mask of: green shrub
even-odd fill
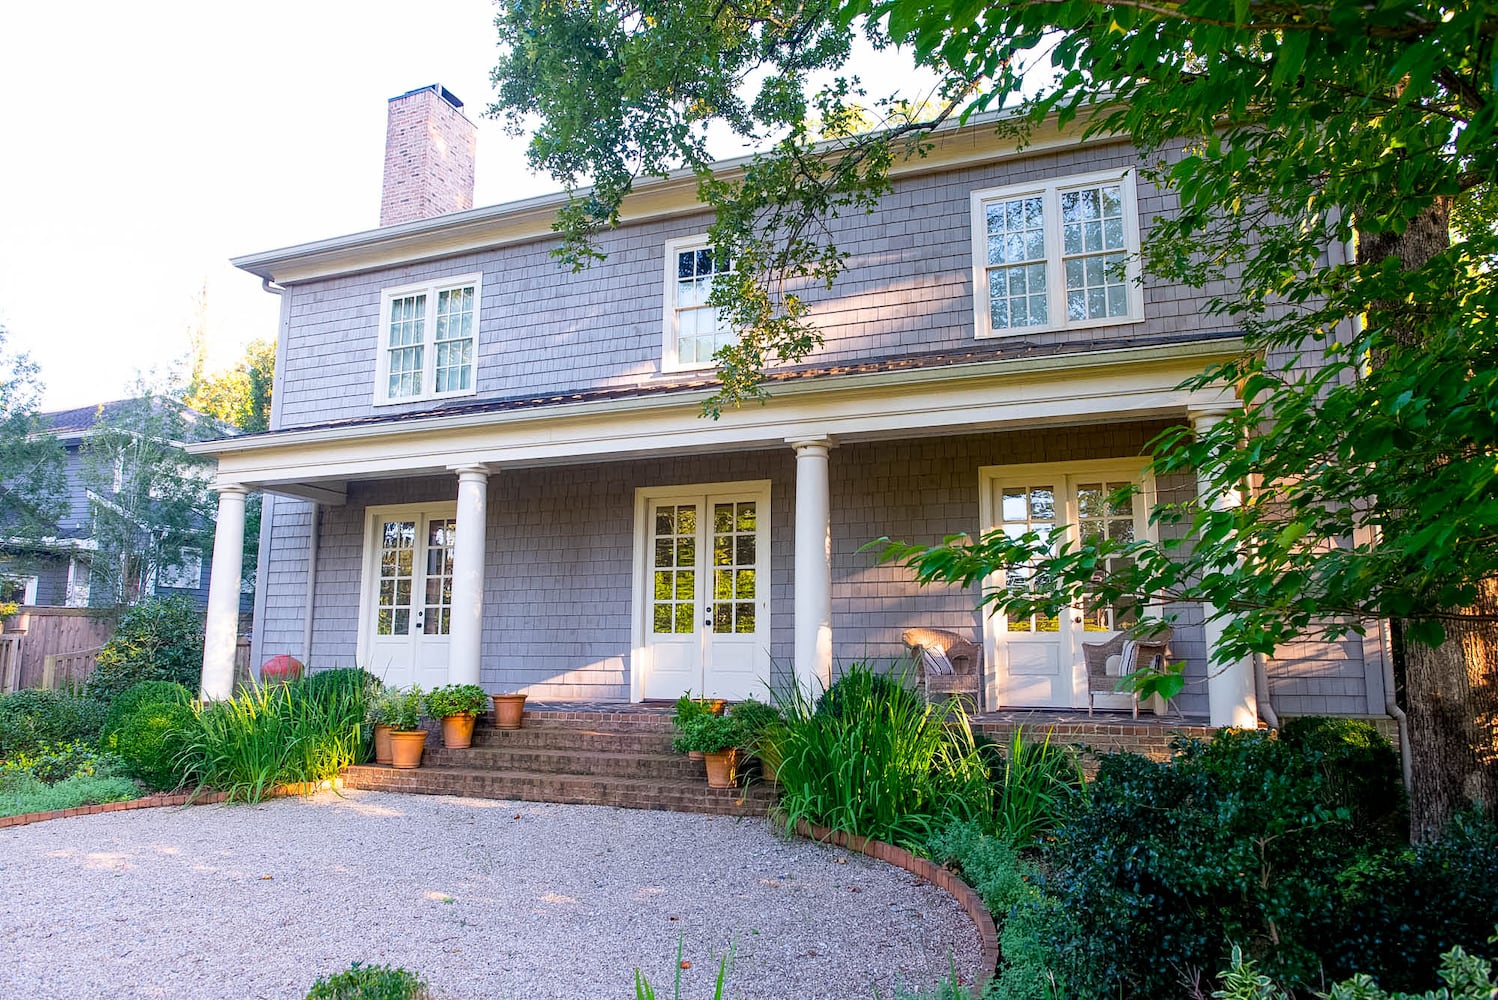
[[[47,784],[52,784],[80,774],[87,776],[110,776],[116,763],[115,759],[99,752],[92,744],[77,741],[41,747],[32,752],[16,754],[0,766],[0,773],[25,773]]]
[[[792,688],[785,710],[788,725],[780,743],[781,808],[790,826],[802,819],[837,830],[902,844],[923,844],[933,827],[952,818],[986,817],[990,797],[986,770],[976,751],[965,715],[958,704],[930,705],[864,666],[855,664],[820,701],[818,711],[799,688]]]
[[[1439,979],[1445,984],[1441,989],[1416,995],[1402,992],[1391,993],[1381,989],[1374,977],[1361,973],[1335,985],[1325,996],[1328,1000],[1491,1000],[1498,995],[1498,984],[1492,963],[1468,953],[1460,947],[1454,947],[1440,955]],[[1244,957],[1241,948],[1232,949],[1231,966],[1223,976],[1224,988],[1212,995],[1221,1000],[1291,1000],[1291,994],[1275,985],[1269,977],[1259,973],[1255,963]],[[1498,931],[1489,942],[1498,941]]]
[[[306,1000],[424,1000],[430,996],[429,987],[419,975],[402,968],[379,965],[365,965],[355,960],[348,970],[318,979],[306,996]]]
[[[1340,801],[1347,787],[1367,777],[1344,773],[1345,754],[1310,741],[1281,741],[1264,732],[1224,730],[1209,743],[1177,741],[1175,761],[1165,765],[1126,753],[1103,758],[1098,774],[1047,852],[1055,892],[1068,920],[1057,954],[1061,969],[1082,995],[1166,997],[1179,994],[1184,970],[1214,970],[1224,964],[1230,943],[1240,944],[1275,979],[1297,988],[1321,982],[1324,955],[1334,950],[1343,914],[1342,876],[1373,853],[1395,846],[1382,826],[1359,823]]]
[[[1399,754],[1374,726],[1364,720],[1303,717],[1286,721],[1280,730],[1279,738],[1287,747],[1302,751],[1316,759],[1322,772],[1324,801],[1327,805],[1348,810],[1354,823],[1369,830],[1375,841],[1405,837],[1407,829],[1407,804],[1401,776]]]
[[[1025,740],[1022,726],[1014,732],[1006,754],[995,754],[991,748],[983,754],[988,767],[993,794],[993,812],[991,826],[995,833],[1015,848],[1031,847],[1054,832],[1065,813],[1085,788],[1085,780],[1076,751],[1068,745],[1052,743],[1050,731],[1041,742]]]
[[[345,767],[363,760],[367,749],[363,728],[372,694],[362,671],[340,671],[338,678],[317,682],[318,675],[299,681],[246,691],[231,700],[212,703],[202,708],[184,751],[186,766],[204,785],[226,793],[232,799],[259,801],[279,783],[318,782],[334,777]]]
[[[686,721],[680,731],[672,740],[673,750],[679,753],[692,752],[715,753],[740,747],[744,744],[746,734],[737,717],[705,714],[693,717]]]
[[[755,738],[764,730],[780,725],[783,721],[780,711],[772,705],[752,699],[747,699],[731,706],[728,710],[728,714],[737,721],[749,739]]]
[[[0,817],[73,808],[83,806],[138,798],[142,792],[135,782],[123,777],[80,773],[52,784],[47,784],[29,773],[18,771],[0,774]]]
[[[183,754],[197,726],[198,717],[188,704],[181,702],[163,702],[143,701],[122,723],[118,731],[110,737],[110,749],[119,756],[127,773],[155,789],[172,790],[182,786],[192,774],[192,768]]]
[[[104,719],[105,706],[93,700],[55,691],[27,689],[0,696],[0,760],[8,759],[15,754],[33,752],[42,746],[78,741],[92,742],[98,739]]]
[[[189,704],[193,697],[187,688],[175,682],[158,680],[139,682],[117,695],[109,705],[100,734],[106,742],[120,731],[124,724],[140,706],[147,704]]]
[[[384,691],[383,683],[376,675],[359,668],[335,668],[309,674],[300,680],[302,695],[309,698],[322,698],[328,690],[346,692],[356,688],[362,690],[365,697],[371,698]]]
[[[174,681],[192,690],[199,689],[203,654],[203,618],[191,599],[184,595],[165,598],[148,598],[125,611],[112,636],[98,654],[96,667],[86,683],[91,696],[107,701],[141,681],[154,680]]]
[[[439,719],[453,716],[468,715],[475,716],[487,710],[491,701],[482,687],[473,684],[440,686],[425,694],[425,706],[430,717]]]

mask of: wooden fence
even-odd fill
[[[82,685],[95,669],[98,654],[113,633],[116,619],[112,613],[88,609],[27,607],[6,622],[0,637],[0,693],[25,688],[58,689]],[[238,636],[234,658],[236,687],[250,686],[253,682],[250,658],[250,638]]]

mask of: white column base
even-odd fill
[[[1244,657],[1227,664],[1209,665],[1207,687],[1210,726],[1255,729],[1259,723],[1252,657]],[[1212,651],[1220,644],[1223,628],[1222,623],[1209,621],[1203,624],[1207,648]],[[1213,609],[1206,606],[1205,611],[1210,615]]]

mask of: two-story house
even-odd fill
[[[119,422],[137,423],[141,406],[172,407],[169,423],[193,428],[197,436],[216,436],[234,432],[230,427],[169,399],[125,399],[39,414],[45,431],[55,437],[63,449],[66,508],[52,536],[0,565],[3,582],[0,599],[27,605],[81,607],[118,604],[121,589],[131,596],[147,593],[159,596],[184,595],[205,607],[209,591],[208,532],[200,530],[201,540],[184,540],[170,553],[152,553],[152,559],[131,559],[122,579],[119,567],[96,574],[95,563],[101,558],[96,532],[101,509],[125,516],[125,497],[136,484],[135,456],[126,453],[89,455],[85,443]],[[96,587],[95,575],[108,581]]]
[[[281,300],[272,430],[195,447],[217,458],[220,507],[214,577],[235,578],[245,492],[265,491],[253,658],[289,652],[320,666],[362,665],[394,684],[468,682],[553,700],[642,701],[694,691],[736,699],[788,681],[825,684],[838,662],[901,656],[901,632],[915,626],[951,629],[983,642],[986,707],[1087,705],[1081,643],[1110,635],[1112,608],[1024,622],[978,615],[978,591],[922,587],[862,547],[877,537],[932,543],[949,534],[1068,525],[1122,536],[1146,534],[1153,499],[1198,489],[1194,478],[1147,479],[1144,446],[1168,425],[1205,425],[1240,404],[1231,388],[1183,391],[1183,380],[1242,348],[1240,333],[1205,313],[1203,292],[1138,276],[1131,254],[1172,200],[1141,177],[1134,147],[1057,128],[1020,150],[985,123],[941,130],[928,156],[895,167],[892,190],[873,213],[836,220],[832,236],[853,257],[833,289],[808,296],[825,343],[803,362],[770,373],[771,400],[704,419],[699,406],[713,386],[712,353],[730,335],[704,301],[719,266],[703,237],[710,223],[689,176],[644,183],[624,203],[621,225],[598,240],[606,260],[574,275],[550,258],[558,196],[472,209],[473,129],[452,94],[434,85],[391,100],[381,228],[236,259]],[[1281,713],[1383,714],[1383,647],[1373,638],[1298,648],[1267,664],[1268,689]],[[1255,663],[1206,671],[1213,634],[1198,606],[1177,606],[1173,652],[1189,664],[1180,709],[1220,725],[1256,723]],[[227,694],[232,612],[227,593],[210,599],[205,691]],[[1126,510],[1104,502],[1111,487],[1143,478],[1143,494]]]

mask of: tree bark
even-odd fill
[[[1498,808],[1498,625],[1491,622],[1448,621],[1445,641],[1437,648],[1409,642],[1405,650],[1406,690],[1412,781],[1410,792],[1411,836],[1416,843],[1437,839],[1454,814],[1477,804],[1491,813]],[[1440,199],[1402,233],[1359,234],[1358,264],[1372,264],[1394,256],[1406,270],[1419,268],[1449,246],[1450,199]],[[1421,329],[1409,317],[1403,303],[1387,302],[1370,309],[1369,322],[1388,331],[1400,349],[1421,350]],[[1498,580],[1482,580],[1476,604],[1466,609],[1431,609],[1441,611],[1491,615],[1498,611]]]

